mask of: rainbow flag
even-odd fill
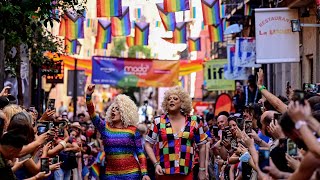
[[[230,21],[227,21],[225,18],[223,21],[223,31],[227,30],[225,29],[228,28],[230,25]]]
[[[197,38],[189,38],[188,41],[188,48],[189,52],[196,51],[201,51],[201,38],[199,37]]]
[[[123,8],[122,6],[122,16],[118,17],[111,17],[112,35],[113,36],[126,36],[130,35],[131,31],[131,25],[129,12],[129,8],[128,6],[124,6]]]
[[[219,5],[220,7],[219,1],[213,0],[201,0],[202,4],[203,17],[205,25],[215,25],[219,23],[220,21],[220,14]]]
[[[126,43],[128,47],[131,47],[135,45],[134,42],[134,40],[135,38],[131,36],[127,36],[126,39]]]
[[[58,35],[61,36],[66,36],[66,21],[65,16],[62,16],[60,20],[59,33]]]
[[[213,42],[222,42],[224,37],[223,36],[223,28],[221,22],[220,24],[216,26],[214,25],[210,25],[208,26],[209,28],[210,41]]]
[[[97,161],[99,163],[105,164],[104,163],[105,157],[105,153],[103,150],[102,152],[100,151],[97,156],[96,162]]]
[[[90,170],[91,174],[95,177],[99,177],[100,175],[100,165],[96,163],[94,163],[90,168]]]
[[[141,22],[136,22],[135,25],[135,35],[134,44],[137,45],[148,45],[149,31],[149,23]]]
[[[192,9],[190,11],[190,16],[191,18],[196,19],[196,7],[192,7]]]
[[[226,18],[226,5],[224,4],[220,4],[220,18]]]
[[[161,22],[160,21],[156,21],[155,23],[155,27],[160,27]]]
[[[187,33],[186,22],[181,22],[176,24],[176,28],[173,33],[173,43],[175,44],[182,43],[186,43],[187,39]]]
[[[121,10],[122,4],[122,0],[97,0],[97,17],[117,17],[122,15],[122,8]]]
[[[251,16],[252,15],[252,11],[251,6],[249,3],[249,2],[245,4],[244,7],[244,15],[247,16]]]
[[[167,12],[173,12],[189,10],[189,0],[164,0],[163,5],[164,3],[164,11]]]
[[[76,45],[81,45],[77,39],[72,40],[65,38],[65,52],[69,54],[76,54],[77,52],[77,48],[78,46]]]
[[[136,19],[140,19],[141,17],[141,8],[136,8],[135,11],[135,17]]]
[[[111,43],[111,21],[103,19],[99,19],[98,22],[98,29],[97,31],[96,42],[103,43]]]
[[[164,26],[166,31],[174,31],[176,23],[175,14],[174,12],[165,12],[163,6],[163,4],[161,3],[157,3],[156,5],[158,9],[161,20]]]
[[[69,39],[75,39],[84,38],[84,22],[85,18],[76,14],[72,14],[67,12],[65,17],[65,37]]]
[[[95,45],[95,49],[107,49],[108,45],[108,43],[104,42],[97,42],[96,40]]]

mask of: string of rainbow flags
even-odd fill
[[[59,35],[65,37],[66,52],[74,54],[76,51],[77,44],[79,43],[78,39],[84,38],[84,23],[87,22],[87,27],[91,26],[96,26],[96,36],[95,49],[108,49],[108,44],[112,42],[112,37],[125,36],[127,45],[129,47],[137,45],[148,45],[149,34],[150,30],[150,23],[146,22],[130,22],[129,6],[122,6],[122,0],[97,0],[97,23],[94,23],[94,19],[86,19],[85,15],[80,15],[67,12],[65,13],[60,22]],[[162,38],[165,40],[175,44],[187,44],[189,52],[194,51],[201,51],[201,37],[187,37],[187,22],[176,22],[175,12],[190,10],[190,18],[191,16],[194,20],[196,16],[196,8],[194,7],[190,8],[190,4],[189,0],[164,0],[164,2],[155,4],[157,7],[162,24],[165,29],[167,31],[173,31],[173,38]],[[202,27],[203,30],[207,26],[211,43],[212,42],[219,42],[223,41],[223,31],[231,24],[226,20],[225,5],[219,0],[201,0],[203,18]],[[244,15],[249,16],[252,14],[248,2],[245,6]],[[140,18],[142,13],[139,7],[135,12],[136,17]],[[135,30],[134,36],[130,36],[132,26]],[[158,20],[155,24],[158,28],[161,24]]]

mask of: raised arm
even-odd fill
[[[282,113],[282,114],[286,112],[287,108],[287,105],[283,103],[280,99],[268,91],[267,89],[263,88],[263,82],[264,74],[262,69],[259,69],[258,76],[258,80],[257,85],[259,89],[259,90],[263,96],[278,112]]]
[[[95,89],[95,87],[94,85],[90,85],[87,87],[86,96],[86,103],[89,115],[90,115],[90,118],[95,127],[96,127],[102,135],[105,129],[106,121],[100,119],[99,115],[95,113],[95,108],[92,101],[92,95]]]

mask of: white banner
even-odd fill
[[[235,66],[244,67],[261,67],[261,64],[257,64],[255,63],[256,59],[256,43],[255,38],[251,37],[238,37],[236,38],[235,57]]]
[[[256,38],[256,63],[274,63],[295,62],[299,62],[300,58],[299,47],[299,32],[292,32],[291,25],[291,19],[298,19],[298,13],[296,9],[280,8],[259,8],[255,10],[255,16]]]

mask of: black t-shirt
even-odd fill
[[[11,171],[11,167],[8,165],[7,164],[5,160],[0,153],[0,172],[1,180],[17,180],[17,179],[12,170]]]
[[[286,149],[286,139],[282,139],[284,140],[280,140],[278,146],[277,146],[270,152],[270,156],[272,160],[275,165],[280,171],[287,172],[293,172],[293,170],[289,167],[287,165],[287,161],[285,157]]]

